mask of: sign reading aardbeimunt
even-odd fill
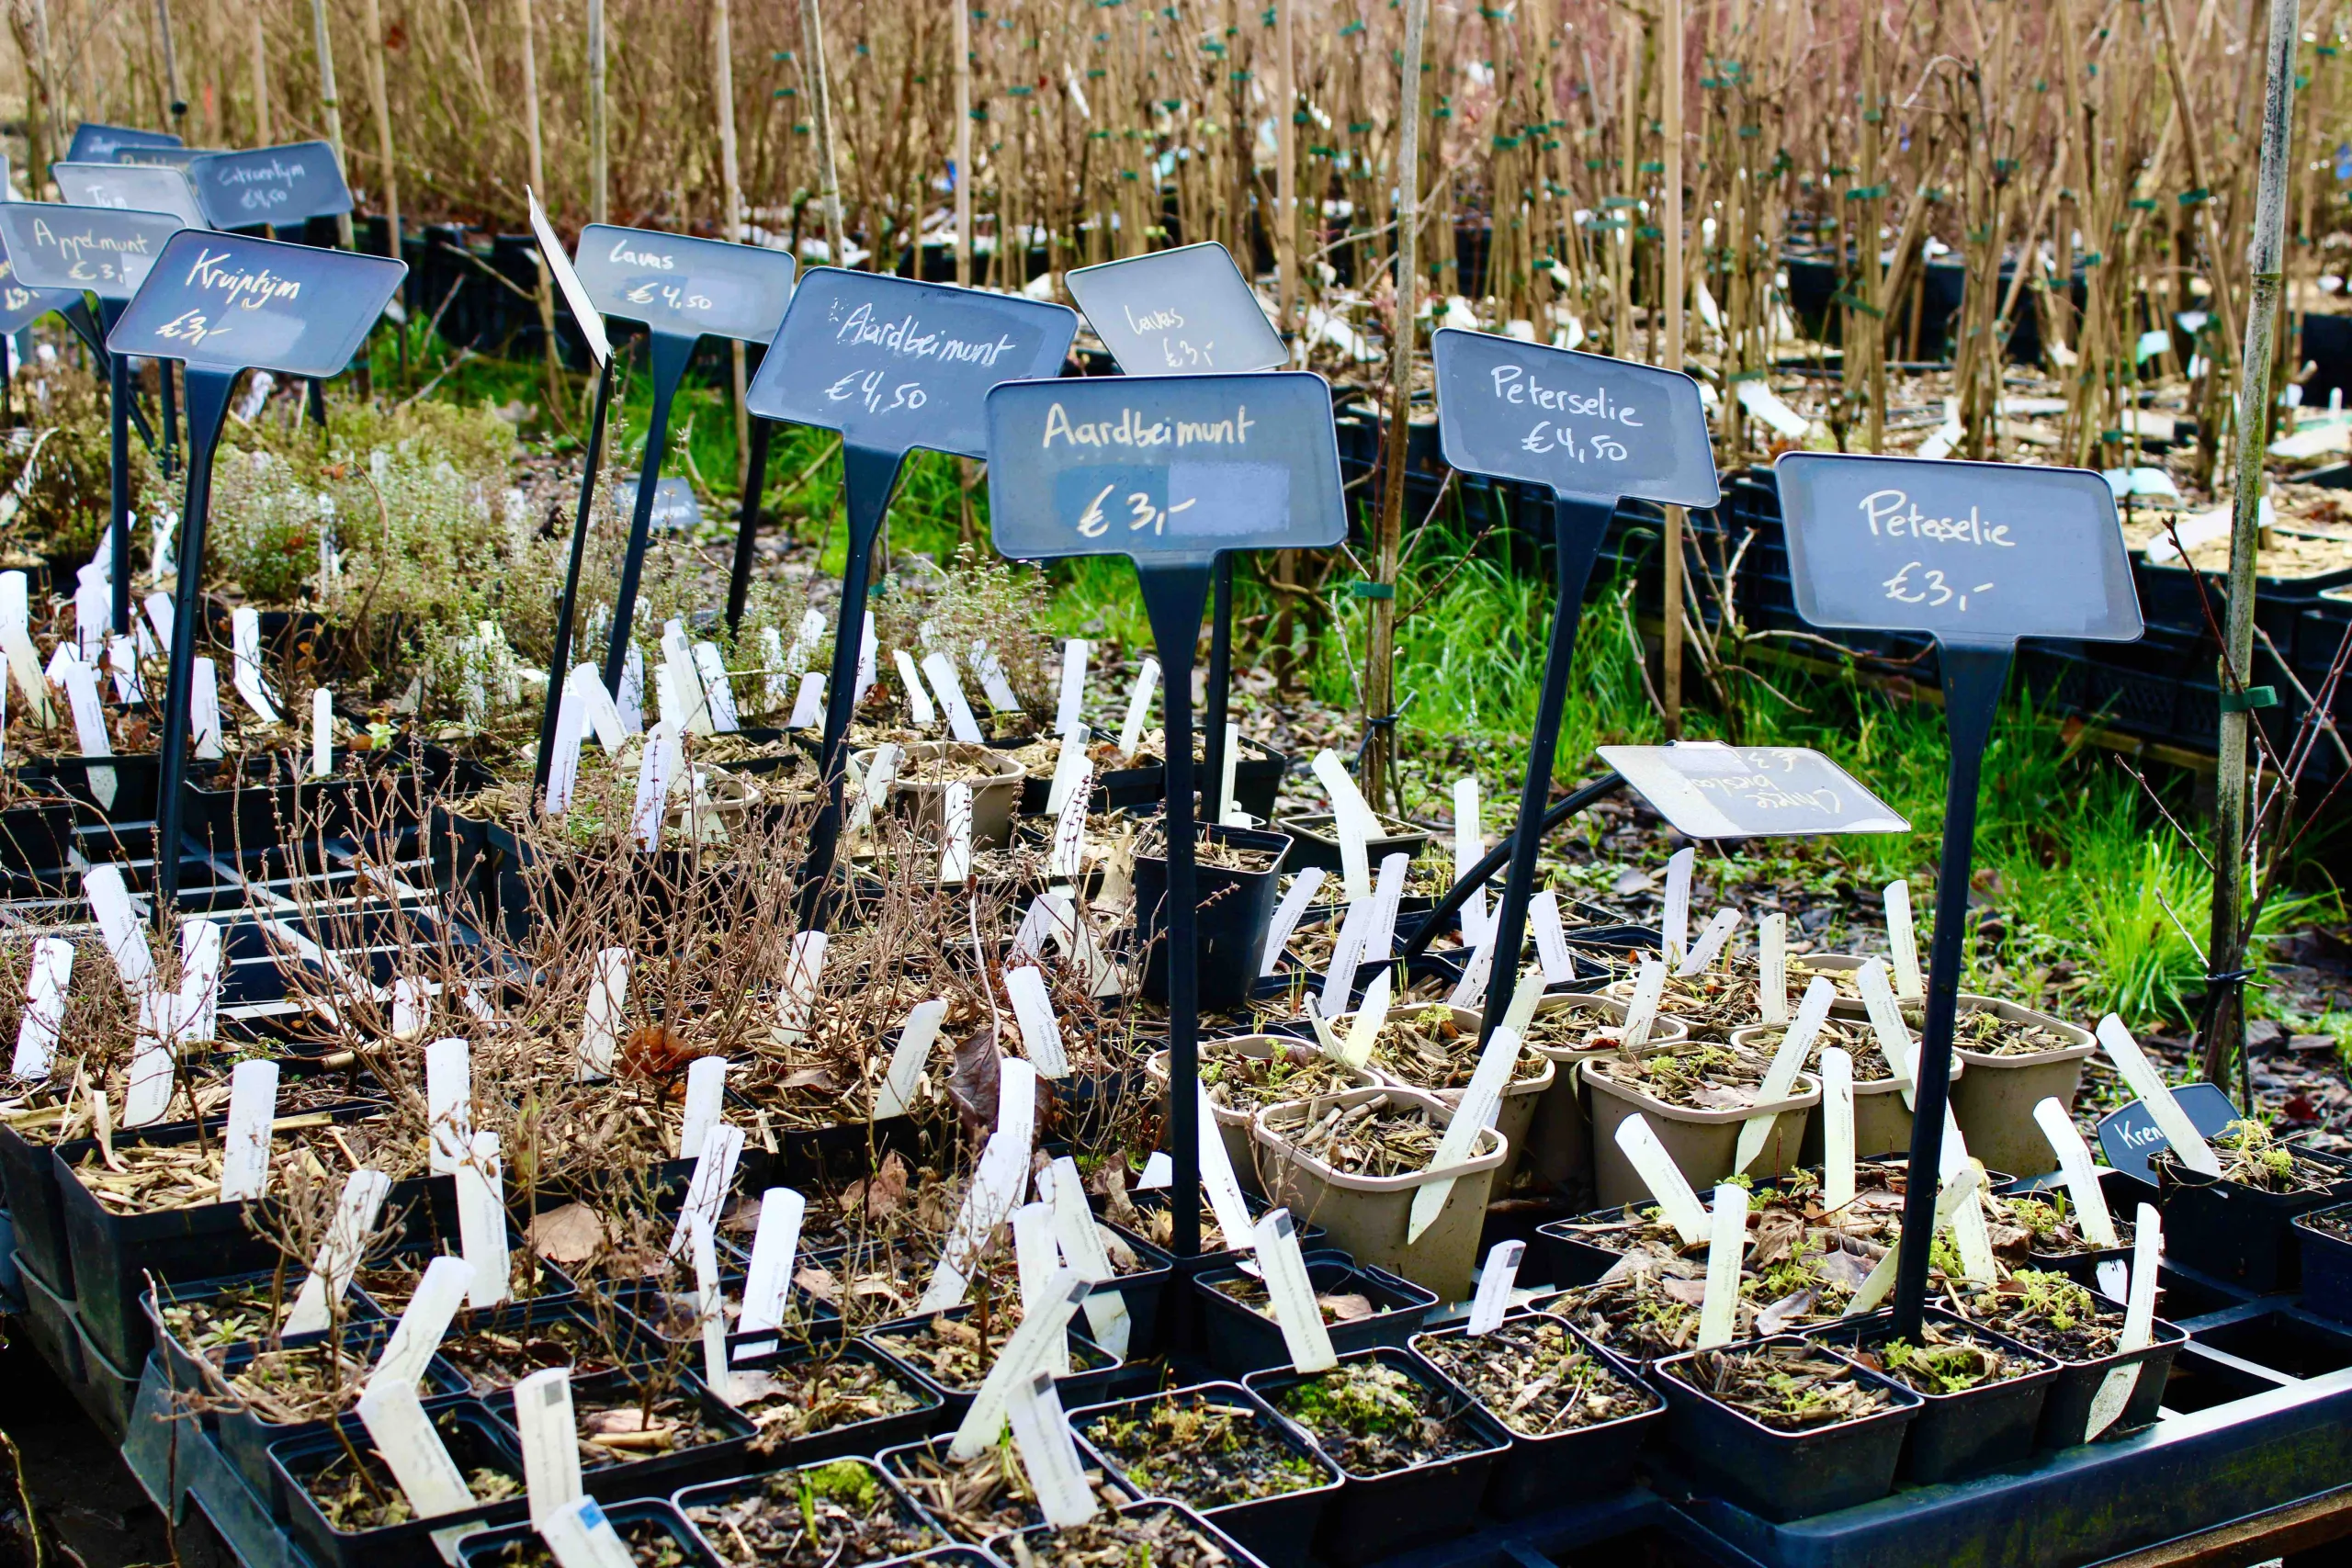
[[[827,267],[805,274],[745,400],[751,413],[762,418],[839,430],[847,445],[899,455],[919,448],[978,458],[989,457],[984,399],[998,382],[1057,376],[1074,336],[1079,318],[1066,307],[1015,296]]]
[[[168,240],[144,284],[129,303],[107,339],[110,352],[185,362],[191,369],[232,373],[253,368],[322,379],[343,372],[400,286],[407,267],[389,258],[202,231],[183,231]]]
[[[103,299],[128,299],[143,281],[170,237],[186,227],[170,214],[107,208],[40,203],[0,203],[0,237],[21,281],[31,287],[91,292]]]
[[[1317,374],[1292,373],[1069,378],[998,386],[988,395],[989,475],[994,542],[1005,555],[1028,560],[1087,554],[1204,560],[1227,550],[1330,547],[1345,537],[1346,523],[1329,384]]]
[[[791,299],[796,267],[788,252],[652,231],[591,224],[582,231],[574,262],[575,272],[595,309],[606,315],[644,323],[650,331],[689,338],[711,335],[765,344],[775,336]]]
[[[213,153],[192,161],[187,174],[209,223],[226,230],[301,223],[314,217],[338,216],[354,210],[354,201],[331,145],[322,140],[262,148]]]

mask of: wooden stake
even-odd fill
[[[1277,28],[1276,116],[1277,161],[1274,246],[1277,259],[1280,329],[1286,333],[1293,330],[1298,296],[1298,199],[1296,186],[1296,125],[1297,100],[1293,17],[1300,0],[1276,0]]]
[[[268,145],[274,142],[269,97],[266,41],[260,0],[254,0],[249,8],[252,86],[255,120],[255,145]]]
[[[383,187],[382,202],[388,220],[387,254],[396,260],[401,258],[401,213],[394,155],[394,144],[388,93],[385,34],[379,0],[365,0],[363,15],[368,37],[363,58],[377,131],[378,153]]]
[[[329,141],[338,165],[347,171],[349,165],[343,134],[327,10],[324,0],[312,0],[315,44],[320,79],[320,104]],[[337,218],[338,243],[346,250],[355,248],[352,217],[346,212]]]
[[[955,260],[956,283],[969,287],[971,280],[973,206],[972,113],[972,51],[970,31],[970,0],[950,0],[954,7],[955,178]],[[999,232],[1000,249],[1005,243],[1004,235]]]
[[[835,153],[829,76],[826,65],[820,0],[800,0],[808,90],[813,101],[812,124],[818,148],[820,178],[820,192],[824,209],[830,263],[837,266],[846,266],[847,240],[842,207],[839,177]]]
[[[712,41],[723,191],[724,237],[729,243],[741,243],[745,239],[731,57],[731,19],[729,0],[713,0]],[[730,342],[739,493],[748,485],[751,438],[750,417],[745,400],[747,379],[746,346],[740,339]]]
[[[1684,19],[1682,0],[1665,0],[1663,84],[1664,197],[1663,247],[1666,319],[1665,367],[1675,372],[1683,369],[1685,322],[1683,147]],[[1669,739],[1679,737],[1681,717],[1683,564],[1684,508],[1666,506],[1663,540],[1662,648],[1665,728]]]
[[[587,0],[588,109],[590,208],[591,222],[601,224],[609,221],[608,108],[606,96],[606,38],[605,0]]]
[[[533,0],[515,0],[526,126],[528,187],[545,203],[548,197],[544,163],[544,147],[536,65],[536,46]],[[535,246],[532,252],[537,280],[536,294],[542,332],[549,409],[560,409],[563,403],[562,374],[554,312],[552,281],[544,259]]]
[[[188,107],[181,83],[168,0],[155,0],[156,16],[166,81],[169,112],[175,130],[184,134],[186,116]]]

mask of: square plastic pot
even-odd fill
[[[84,1375],[80,1348],[81,1340],[74,1300],[46,1282],[20,1252],[15,1256],[28,1309],[24,1320],[28,1338],[38,1354],[69,1385],[79,1382]]]
[[[720,1568],[720,1562],[667,1499],[643,1499],[616,1504],[603,1512],[626,1544],[634,1547],[639,1540],[665,1542],[675,1548],[683,1560],[683,1568]],[[477,1531],[460,1538],[456,1547],[458,1568],[503,1568],[518,1547],[522,1560],[552,1565],[555,1560],[537,1530],[528,1522]]]
[[[1535,1044],[1530,1047],[1554,1063],[1555,1077],[1535,1106],[1520,1167],[1532,1172],[1538,1186],[1551,1190],[1591,1190],[1595,1179],[1589,1091],[1583,1084],[1579,1068],[1585,1059],[1611,1054],[1611,1047],[1567,1051]],[[1628,1006],[1624,999],[1587,992],[1549,992],[1538,1004],[1538,1015],[1582,1009],[1622,1021]],[[1648,1039],[1653,1045],[1677,1045],[1688,1039],[1688,1024],[1680,1020],[1661,1014],[1655,1020]]]
[[[1667,1398],[1667,1438],[1705,1487],[1770,1521],[1783,1522],[1857,1506],[1886,1495],[1893,1487],[1908,1425],[1920,1416],[1924,1402],[1911,1391],[1842,1358],[1858,1381],[1893,1392],[1894,1407],[1863,1417],[1801,1432],[1776,1431],[1684,1381],[1681,1371],[1698,1352],[1684,1352],[1654,1363],[1652,1382]],[[1731,1349],[1804,1342],[1792,1335],[1724,1348]]]
[[[1494,1188],[1508,1190],[1521,1164],[1538,1106],[1558,1081],[1559,1067],[1550,1054],[1525,1052],[1544,1060],[1543,1072],[1532,1077],[1515,1075],[1505,1087],[1497,1116],[1491,1124],[1505,1141],[1504,1158],[1492,1178]],[[1369,1069],[1376,1081],[1429,1093],[1452,1108],[1458,1108],[1465,1089],[1415,1083],[1375,1063]],[[1453,1007],[1448,1009],[1458,1026],[1476,1034],[1483,1017],[1481,1010]],[[1356,1016],[1351,1012],[1330,1021],[1334,1032],[1345,1040]],[[1403,1006],[1389,1012],[1390,1019],[1412,1016],[1444,1003]]]
[[[1317,1157],[1295,1149],[1270,1122],[1284,1106],[1263,1107],[1253,1121],[1270,1201],[1322,1225],[1334,1242],[1359,1260],[1398,1274],[1449,1302],[1466,1298],[1495,1173],[1502,1163],[1508,1145],[1491,1128],[1480,1131],[1470,1159],[1435,1174],[1452,1180],[1439,1214],[1416,1239],[1407,1237],[1414,1195],[1432,1179],[1428,1171],[1391,1177],[1361,1177],[1335,1170]],[[1304,1102],[1310,1119],[1334,1105],[1349,1108],[1384,1096],[1396,1107],[1420,1106],[1441,1128],[1452,1121],[1453,1109],[1433,1096],[1405,1089],[1367,1088]]]
[[[2167,1256],[2173,1261],[2256,1294],[2293,1288],[2299,1278],[2301,1233],[2291,1226],[2295,1216],[2352,1199],[2352,1171],[2343,1171],[2323,1190],[2282,1195],[2203,1175],[2186,1168],[2165,1152],[2154,1160]],[[2297,1159],[2334,1165],[2298,1148]]]
[[[934,1505],[934,1484],[912,1472],[920,1461],[927,1459],[944,1463],[955,1435],[952,1430],[879,1450],[873,1458],[896,1486],[944,1534],[974,1544],[1005,1531],[985,1529],[974,1535]],[[1124,1500],[1132,1500],[1141,1495],[1105,1468],[1101,1473],[1105,1485]],[[1044,1522],[1043,1512],[1032,1504],[1023,1506],[1027,1517],[1024,1527]],[[1090,1454],[1080,1447],[1081,1469],[1090,1464]],[[907,1561],[929,1561],[928,1557]]]
[[[71,1386],[79,1403],[109,1441],[119,1446],[124,1439],[136,1402],[145,1362],[128,1371],[113,1364],[93,1342],[83,1325],[75,1319],[82,1378]]]
[[[1820,1102],[1820,1087],[1813,1075],[1798,1073],[1794,1090],[1784,1099],[1744,1109],[1702,1110],[1672,1105],[1613,1080],[1607,1061],[1588,1059],[1578,1072],[1589,1093],[1597,1195],[1603,1206],[1651,1201],[1647,1187],[1616,1143],[1616,1128],[1630,1116],[1643,1115],[1695,1191],[1706,1192],[1733,1175],[1740,1131],[1750,1116],[1772,1115],[1774,1125],[1747,1173],[1759,1178],[1797,1168],[1807,1121]]]
[[[509,1499],[448,1514],[362,1531],[343,1531],[328,1520],[308,1491],[306,1482],[345,1455],[345,1441],[364,1455],[375,1451],[364,1426],[355,1415],[341,1418],[342,1436],[323,1426],[272,1444],[268,1457],[288,1535],[320,1568],[438,1568],[445,1562],[436,1536],[452,1542],[471,1529],[526,1518],[528,1500],[519,1492]],[[428,1404],[426,1408],[461,1472],[492,1468],[520,1480],[520,1464],[506,1433],[476,1401],[461,1399]]]
[[[1439,1300],[1430,1292],[1385,1271],[1357,1266],[1340,1253],[1306,1254],[1308,1280],[1317,1294],[1351,1293],[1364,1295],[1375,1310],[1369,1316],[1326,1325],[1335,1349],[1342,1355],[1382,1347],[1406,1348]],[[1291,1356],[1278,1321],[1217,1289],[1217,1284],[1246,1277],[1237,1266],[1201,1273],[1193,1278],[1191,1288],[1203,1304],[1206,1355],[1217,1371],[1234,1376],[1290,1365]]]
[[[2083,1362],[2061,1360],[2061,1370],[2047,1397],[2036,1441],[2041,1449],[2063,1449],[2084,1443],[2088,1420],[2101,1384],[2116,1369],[2137,1366],[2141,1371],[2119,1417],[2099,1435],[2109,1438],[2154,1422],[2172,1363],[2189,1337],[2185,1331],[2159,1318],[2154,1322],[2152,1344],[2138,1350],[2114,1353]],[[2107,1307],[2121,1304],[2102,1299]]]
[[[1276,1495],[1219,1505],[1206,1505],[1199,1496],[1177,1495],[1171,1499],[1193,1508],[1233,1537],[1244,1549],[1272,1564],[1305,1562],[1329,1505],[1340,1490],[1344,1478],[1337,1467],[1297,1430],[1238,1382],[1209,1382],[1072,1411],[1069,1421],[1086,1454],[1134,1494],[1142,1492],[1089,1437],[1103,1421],[1164,1404],[1191,1407],[1208,1406],[1238,1411],[1314,1466],[1319,1476],[1315,1483]]]
[[[62,1202],[50,1142],[28,1141],[14,1127],[0,1122],[0,1183],[15,1229],[15,1249],[50,1285],[53,1292],[71,1298],[74,1289],[72,1251],[65,1238]]]
[[[933,1431],[945,1417],[945,1406],[936,1391],[899,1367],[895,1361],[862,1340],[830,1339],[792,1344],[774,1352],[738,1360],[730,1359],[730,1366],[739,1371],[769,1371],[807,1363],[820,1355],[879,1368],[896,1377],[920,1403],[912,1411],[854,1421],[786,1440],[761,1457],[763,1464],[803,1465],[853,1453],[872,1454]]]
[[[199,1348],[187,1344],[165,1324],[164,1312],[168,1307],[200,1303],[282,1280],[283,1300],[288,1309],[306,1280],[306,1271],[288,1267],[282,1274],[273,1269],[259,1269],[212,1279],[175,1283],[159,1281],[141,1302],[150,1321],[154,1348],[160,1354],[170,1385],[177,1392],[193,1394],[216,1393],[211,1373],[215,1365]],[[342,1304],[346,1326],[381,1322],[385,1315],[356,1285],[346,1292]],[[279,1337],[280,1344],[296,1345],[315,1342],[324,1337],[322,1333]]]
[[[1183,1516],[1190,1524],[1212,1539],[1226,1554],[1234,1568],[1268,1568],[1268,1563],[1244,1547],[1207,1517],[1176,1502],[1163,1499],[1151,1499],[1127,1504],[1119,1510],[1122,1515],[1150,1515],[1170,1511]],[[1053,1527],[1041,1525],[1023,1531],[1007,1533],[990,1538],[984,1550],[996,1561],[1008,1563],[1023,1561],[1012,1543],[1017,1536],[1030,1559],[1041,1565],[1056,1562]]]
[[[983,778],[972,782],[971,846],[976,850],[1003,847],[1010,840],[1012,821],[1021,804],[1025,771],[1013,758],[983,746],[952,742],[916,742],[903,748],[901,767],[915,761],[942,759],[966,761],[987,771]],[[892,805],[910,817],[917,829],[944,836],[946,784],[893,781],[888,793]],[[871,769],[875,751],[860,751],[855,759],[861,770]]]
[[[2093,1034],[2050,1016],[1992,998],[1962,997],[1961,1010],[1989,1010],[2009,1020],[2037,1024],[2070,1042],[2063,1048],[2023,1055],[1991,1055],[1956,1046],[1950,1105],[1971,1154],[1988,1168],[2023,1178],[2056,1169],[2056,1160],[2032,1115],[2033,1107],[2043,1098],[2056,1098],[2070,1112],[2079,1086],[2083,1061],[2097,1049]]]
[[[718,1434],[715,1439],[694,1447],[600,1464],[593,1462],[582,1453],[582,1488],[602,1502],[662,1495],[746,1469],[748,1447],[756,1431],[750,1421],[707,1390],[696,1375],[681,1370],[674,1374],[677,1396],[699,1404],[707,1426]],[[618,1371],[571,1381],[575,1412],[582,1408],[591,1397],[621,1393],[633,1387],[631,1371]],[[513,1392],[510,1388],[482,1402],[519,1452],[519,1438],[514,1437]]]
[[[215,1438],[223,1457],[260,1498],[273,1498],[276,1487],[268,1452],[277,1443],[309,1431],[324,1429],[324,1419],[278,1423],[230,1398],[224,1398],[210,1419]],[[373,1364],[393,1326],[380,1320],[345,1327],[343,1352],[359,1361]],[[436,1356],[429,1359],[416,1393],[429,1400],[465,1396],[466,1379]],[[270,1347],[252,1342],[227,1349],[218,1378],[221,1384],[237,1375],[255,1356]]]
[[[1908,1429],[1899,1474],[1903,1480],[1920,1485],[1958,1481],[2030,1461],[2046,1401],[2061,1371],[2056,1360],[1979,1325],[1966,1324],[1969,1333],[1984,1337],[2034,1368],[2020,1376],[1950,1393],[1911,1390],[1922,1400],[1922,1410]],[[1883,1341],[1891,1336],[1891,1318],[1883,1313],[1806,1330],[1805,1337],[1846,1352]],[[1961,1326],[1965,1321],[1939,1308],[1928,1307],[1925,1318],[1946,1327]]]
[[[696,1516],[698,1509],[717,1509],[777,1489],[789,1496],[794,1469],[767,1471],[678,1489],[670,1499],[698,1540],[723,1562],[740,1563],[740,1556],[734,1551],[720,1552],[712,1544],[711,1532]],[[869,1470],[881,1489],[881,1495],[909,1535],[933,1542],[922,1552],[881,1560],[872,1559],[844,1560],[838,1568],[856,1568],[856,1563],[887,1561],[894,1563],[930,1560],[928,1552],[949,1544],[945,1533],[870,1459],[858,1458],[823,1462],[859,1464]]]
[[[946,1417],[959,1421],[978,1393],[977,1387],[960,1388],[945,1384],[921,1365],[891,1349],[888,1336],[923,1328],[937,1315],[961,1321],[975,1311],[968,1303],[942,1314],[920,1314],[880,1325],[860,1336],[861,1340],[908,1378],[940,1399]],[[1066,1410],[1102,1399],[1123,1362],[1086,1337],[1076,1325],[1084,1320],[1075,1316],[1068,1334],[1070,1371],[1056,1378],[1058,1399]],[[995,1326],[1009,1335],[1015,1318],[1000,1310]]]
[[[1275,828],[1297,840],[1292,858],[1294,870],[1316,865],[1336,874],[1343,869],[1342,851],[1335,815],[1329,813],[1286,816],[1275,819]],[[1388,854],[1400,853],[1416,858],[1430,844],[1430,831],[1399,818],[1375,813],[1379,831],[1366,842],[1368,867],[1375,876],[1382,862]]]
[[[1248,998],[1258,979],[1267,936],[1278,899],[1278,876],[1294,846],[1288,834],[1203,823],[1195,829],[1201,840],[1263,852],[1273,858],[1264,870],[1239,870],[1195,863],[1195,966],[1198,1004],[1204,1010],[1236,1007]],[[1168,863],[1165,857],[1137,853],[1133,860],[1136,939],[1145,949],[1144,995],[1164,1004],[1168,994]]]
[[[2292,1225],[2300,1250],[2303,1305],[2306,1310],[2337,1322],[2352,1324],[2352,1241],[2320,1230],[2312,1223],[2323,1213],[2352,1218],[2352,1204],[2312,1211],[2293,1217]]]
[[[1234,1173],[1245,1194],[1262,1198],[1264,1190],[1257,1169],[1256,1145],[1251,1130],[1255,1110],[1235,1110],[1212,1103],[1212,1111]],[[1274,1052],[1300,1046],[1299,1037],[1285,1034],[1247,1033],[1198,1042],[1198,1052],[1204,1062],[1219,1054],[1258,1060],[1268,1059]],[[1146,1077],[1165,1103],[1169,1082],[1168,1052],[1156,1052],[1146,1066]],[[1384,1080],[1371,1070],[1357,1070],[1353,1087],[1374,1087]]]

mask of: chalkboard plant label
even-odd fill
[[[186,171],[197,161],[229,150],[217,148],[165,147],[133,146],[119,149],[110,161],[118,164],[162,166]]]
[[[684,478],[667,477],[658,479],[650,514],[650,527],[657,532],[694,533],[703,523],[703,511],[689,481]],[[613,501],[616,510],[633,514],[639,487],[639,480],[622,479],[613,485]]]
[[[310,141],[269,147],[212,153],[191,162],[187,176],[209,224],[223,229],[299,224],[315,217],[339,216],[354,210],[354,201],[331,144],[322,141]]]
[[[153,165],[61,162],[51,165],[51,175],[65,204],[120,209],[170,214],[187,228],[204,228],[209,225],[185,171]]]
[[[36,288],[25,284],[15,266],[12,254],[0,254],[0,334],[12,334],[53,311],[62,311],[83,301],[79,290]],[[6,211],[10,204],[0,204],[0,211]]]
[[[988,458],[985,399],[997,383],[1057,375],[1076,333],[1077,316],[1064,306],[978,290],[824,266],[805,274],[747,396],[748,410],[757,417],[838,430],[848,446],[892,455],[919,448]]]
[[[167,241],[151,273],[108,335],[109,351],[185,362],[191,368],[230,372],[264,367],[280,374],[325,378],[343,372],[408,270],[403,264],[387,258],[202,231],[183,231]]]
[[[1206,242],[1070,270],[1064,281],[1090,324],[1124,371],[1131,375],[1193,374],[1263,370],[1284,365],[1289,356],[1282,340],[1230,254],[1219,243]]]
[[[708,335],[763,344],[774,337],[784,318],[794,288],[795,262],[787,252],[661,231],[591,224],[582,231],[573,265],[588,298],[603,314],[642,323],[654,332],[692,338]]]
[[[168,240],[186,226],[170,214],[97,207],[34,203],[0,203],[0,238],[20,280],[32,287],[90,292],[104,299],[127,300],[144,280]]]
[[[182,138],[173,133],[85,121],[77,124],[65,160],[75,163],[110,163],[123,148],[171,148],[182,146]]]
[[[1911,825],[1859,781],[1818,750],[1792,747],[1735,747],[1722,742],[1684,742],[1662,746],[1603,746],[1599,755],[1685,836],[1696,839],[1908,831]]]

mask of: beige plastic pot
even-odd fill
[[[1852,1084],[1855,1135],[1854,1148],[1858,1157],[1908,1154],[1914,1117],[1896,1079],[1875,1080]],[[1825,1133],[1821,1115],[1809,1117],[1800,1152],[1801,1162],[1818,1166],[1825,1155]],[[1779,1026],[1758,1026],[1734,1032],[1733,1045],[1769,1051],[1776,1042]],[[1964,1073],[1964,1064],[1956,1056],[1952,1064],[1951,1082],[1955,1095]]]
[[[1491,1128],[1481,1131],[1471,1159],[1437,1174],[1455,1178],[1437,1219],[1415,1240],[1407,1239],[1412,1199],[1431,1172],[1375,1179],[1342,1173],[1293,1146],[1277,1128],[1319,1116],[1335,1105],[1347,1109],[1383,1096],[1390,1106],[1420,1105],[1442,1126],[1451,1121],[1453,1110],[1433,1095],[1396,1087],[1371,1087],[1312,1100],[1269,1106],[1259,1111],[1251,1127],[1263,1164],[1269,1202],[1290,1209],[1295,1218],[1321,1225],[1355,1260],[1386,1269],[1434,1292],[1445,1303],[1467,1298],[1494,1176],[1507,1153],[1505,1140]]]
[[[1544,1071],[1534,1077],[1515,1077],[1506,1088],[1494,1127],[1506,1140],[1507,1153],[1493,1180],[1497,1189],[1508,1189],[1523,1157],[1525,1144],[1539,1103],[1555,1085],[1558,1075],[1555,1063],[1542,1053],[1532,1053],[1544,1059]],[[1450,1106],[1458,1106],[1464,1090],[1413,1082],[1374,1063],[1368,1067],[1374,1080],[1430,1093]],[[1477,1010],[1450,1007],[1454,1022],[1463,1029],[1474,1032],[1480,1026],[1482,1012]],[[1392,1009],[1388,1019],[1408,1018],[1448,1004],[1431,1003]],[[1350,1013],[1332,1021],[1334,1033],[1344,1041],[1356,1015]]]
[[[1800,1072],[1794,1091],[1788,1098],[1744,1109],[1700,1110],[1672,1105],[1613,1080],[1609,1061],[1588,1059],[1578,1071],[1589,1089],[1597,1193],[1601,1206],[1650,1201],[1650,1190],[1614,1141],[1618,1125],[1631,1116],[1644,1115],[1694,1190],[1703,1195],[1731,1175],[1740,1130],[1751,1115],[1771,1114],[1776,1120],[1761,1151],[1747,1172],[1759,1178],[1797,1168],[1806,1123],[1821,1097],[1817,1078]]]
[[[1219,1106],[1212,1102],[1212,1110],[1229,1159],[1242,1190],[1254,1196],[1264,1196],[1264,1188],[1257,1170],[1257,1148],[1251,1131],[1255,1112]],[[1198,1050],[1204,1063],[1220,1054],[1264,1060],[1275,1050],[1302,1044],[1295,1037],[1250,1034],[1199,1042]],[[1169,1053],[1164,1049],[1154,1054],[1146,1066],[1146,1076],[1159,1096],[1166,1097],[1169,1084]],[[1356,1087],[1376,1087],[1383,1080],[1368,1070],[1355,1072]]]
[[[1521,1168],[1530,1170],[1540,1186],[1555,1189],[1577,1183],[1589,1187],[1593,1179],[1593,1161],[1588,1092],[1583,1089],[1577,1069],[1581,1061],[1613,1055],[1612,1046],[1574,1051],[1534,1044],[1530,1047],[1554,1064],[1556,1074],[1534,1109],[1521,1159]],[[1590,992],[1547,995],[1538,1005],[1538,1016],[1582,1010],[1599,1019],[1623,1020],[1628,1005],[1623,1000]],[[1688,1026],[1681,1021],[1662,1014],[1654,1021],[1648,1042],[1657,1045],[1676,1045],[1688,1040]]]
[[[1955,1046],[1950,1100],[1953,1115],[1973,1156],[1989,1168],[2022,1178],[2057,1169],[2056,1158],[2032,1118],[2032,1108],[2042,1098],[2056,1098],[2070,1111],[2079,1085],[2082,1061],[2098,1048],[2093,1033],[2022,1005],[1963,991],[1956,997],[1957,1016],[1986,1010],[2008,1020],[2040,1025],[2069,1042],[2064,1048],[2020,1055],[1993,1055]],[[1833,1003],[1832,1017],[1849,1021],[1867,1019],[1867,1009],[1857,999]],[[1858,1152],[1871,1152],[1858,1142]]]
[[[900,771],[920,761],[943,758],[972,766],[977,775],[969,781],[973,796],[972,846],[976,850],[1003,847],[1010,840],[1012,821],[1020,803],[1025,777],[1023,766],[1007,753],[964,742],[919,742],[904,746]],[[911,818],[918,828],[944,833],[946,783],[915,783],[895,778],[888,794],[892,805]],[[855,754],[861,771],[871,768],[876,752],[869,750]]]

